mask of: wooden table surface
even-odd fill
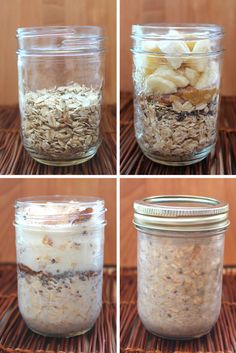
[[[112,175],[116,174],[116,117],[115,106],[104,106],[101,127],[103,139],[102,143],[96,155],[89,161],[80,165],[69,167],[52,167],[41,164],[33,160],[25,150],[21,141],[20,132],[20,120],[18,107],[1,107],[0,108],[0,175],[34,175],[51,175],[55,174],[60,175]]]
[[[129,93],[121,93],[121,134],[120,138],[121,142],[120,157],[120,170],[122,175],[209,175],[229,175],[236,174],[236,97],[223,97],[221,101],[219,124],[219,135],[215,149],[209,156],[199,163],[190,166],[182,167],[171,167],[159,164],[151,161],[143,154],[136,141],[134,133],[133,118],[133,104],[132,95]]]

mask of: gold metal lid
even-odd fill
[[[229,225],[228,214],[229,207],[227,203],[218,201],[216,199],[198,196],[178,195],[165,195],[161,196],[154,196],[142,199],[134,202],[134,223],[137,229],[144,229],[161,230],[181,232],[188,231],[192,232],[201,231],[205,231],[225,229]]]

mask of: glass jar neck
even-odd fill
[[[226,227],[219,229],[212,230],[190,231],[180,231],[178,232],[169,230],[157,229],[152,229],[141,227],[137,228],[137,234],[142,236],[142,235],[155,237],[159,238],[176,239],[183,240],[187,241],[192,239],[193,240],[200,239],[198,240],[204,241],[204,239],[214,238],[216,240],[221,238],[225,236],[225,233],[227,229],[227,225]]]
[[[105,225],[105,214],[106,210],[104,206],[104,200],[93,197],[87,197],[52,196],[48,197],[42,197],[28,198],[17,200],[15,206],[15,225],[30,226],[48,226],[52,227],[71,226],[77,226],[85,224],[96,225]]]
[[[133,25],[132,29],[132,33],[133,37],[141,38],[149,40],[151,39],[156,40],[183,40],[192,41],[208,39],[214,39],[218,38],[223,37],[224,34],[223,27],[213,24],[175,24],[167,23],[165,24],[162,23],[158,24],[136,25]]]
[[[223,28],[217,25],[211,24],[161,24],[133,25],[132,29],[133,49],[134,52],[149,52],[160,55],[163,54],[170,54],[174,56],[183,55],[205,55],[221,53],[223,50],[222,41],[224,34]],[[179,53],[178,51],[170,52],[169,47],[170,43],[173,47],[181,44],[183,49],[187,48]],[[159,47],[159,51],[153,49]]]
[[[18,54],[52,54],[71,54],[75,53],[80,54],[92,54],[104,51],[104,37],[102,28],[93,26],[64,26],[58,27],[47,27],[20,28],[17,30],[18,46]]]

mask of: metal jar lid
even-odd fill
[[[154,196],[142,199],[134,202],[134,223],[137,229],[142,230],[146,229],[182,232],[210,231],[215,230],[223,230],[229,225],[228,214],[229,207],[227,203],[218,201],[216,199],[198,196],[176,195],[167,195],[163,196]]]

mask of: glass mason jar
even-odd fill
[[[104,79],[104,51],[103,44],[104,40],[102,29],[98,27],[82,27],[72,26],[70,27],[49,27],[21,28],[17,30],[18,46],[18,67],[19,89],[19,100],[21,119],[21,132],[24,146],[33,159],[48,165],[63,166],[83,163],[95,155],[101,142],[100,133],[100,127],[103,83]]]
[[[215,25],[193,25],[189,24],[179,25],[159,24],[155,25],[134,25],[132,30],[133,48],[134,116],[135,132],[138,143],[144,154],[153,161],[168,165],[187,165],[195,163],[205,158],[215,146],[217,135],[217,122],[219,106],[219,91],[221,66],[223,29]]]
[[[15,218],[18,273],[18,301],[21,314],[26,323],[31,330],[44,336],[69,337],[81,334],[91,329],[98,317],[102,306],[102,289],[103,267],[105,212],[103,200],[91,197],[68,197],[52,196],[21,199],[16,202],[16,211]]]
[[[177,339],[188,339],[202,336],[208,333],[216,322],[220,313],[222,288],[222,277],[224,250],[224,234],[229,223],[228,218],[228,205],[211,198],[188,196],[157,196],[134,202],[134,223],[138,232],[138,312],[141,320],[147,330],[159,336]]]

